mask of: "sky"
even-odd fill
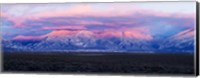
[[[89,35],[95,33],[96,37],[104,38],[111,37],[120,37],[137,39],[141,40],[145,40],[164,39],[184,32],[190,29],[195,29],[195,17],[196,9],[195,2],[148,2],[139,2],[137,3],[74,3],[52,4],[2,4],[0,14],[2,33],[3,39],[8,40],[28,40],[41,39],[47,37],[63,37],[67,35],[74,35],[79,32],[83,32]]]

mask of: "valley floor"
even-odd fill
[[[194,75],[194,58],[192,54],[152,54],[122,53],[38,53],[19,52],[17,53],[4,52],[3,55],[3,71],[6,72],[44,72],[65,73],[81,73],[79,72],[86,73],[114,73],[143,74],[170,74],[177,75],[179,74]]]

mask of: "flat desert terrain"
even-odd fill
[[[15,52],[4,52],[3,55],[3,72],[43,72],[47,73],[51,72],[56,73],[105,73],[110,73],[118,74],[116,73],[127,74],[170,74],[177,75],[181,74],[192,75],[194,74],[194,58],[192,54],[162,54],[134,53],[82,53],[84,52],[76,53],[78,52],[74,53],[73,52],[69,53],[61,53],[63,52],[58,53],[54,52],[50,53],[38,52],[37,53],[19,52],[13,53]]]

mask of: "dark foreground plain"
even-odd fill
[[[190,75],[194,75],[194,58],[192,54],[153,54],[143,53],[145,54],[129,53],[52,53],[43,53],[39,52],[35,53],[19,52],[4,52],[3,55],[3,71],[6,72],[44,72],[65,73],[81,73],[79,72],[86,73],[113,73],[140,74],[168,74],[177,75],[181,74]]]

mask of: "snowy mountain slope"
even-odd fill
[[[185,30],[181,32],[180,32],[177,34],[165,40],[161,43],[159,49],[161,50],[170,51],[174,51],[178,50],[176,51],[190,52],[192,51],[193,52],[195,44],[194,43],[195,39],[194,41],[194,33],[195,33],[194,29],[188,29],[186,30]]]

